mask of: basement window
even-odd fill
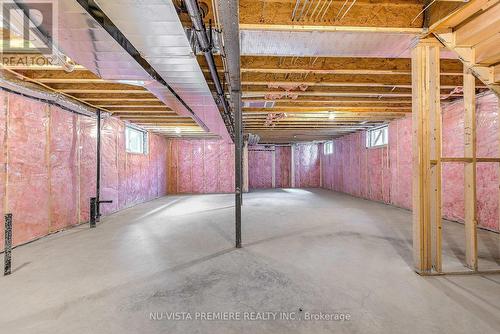
[[[369,148],[381,147],[387,145],[388,143],[388,125],[383,126],[368,130],[366,136],[366,147]]]
[[[148,154],[148,132],[129,126],[125,126],[125,133],[126,151],[130,153],[143,154]]]
[[[328,155],[333,154],[333,142],[325,142],[323,147],[324,151],[324,155]]]

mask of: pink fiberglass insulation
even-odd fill
[[[265,148],[265,146],[255,145],[257,146],[250,146],[248,150],[248,171],[249,189],[265,189],[272,188],[273,169],[272,165],[273,155],[275,154],[274,147]]]
[[[50,116],[50,192],[51,220],[50,231],[57,231],[69,225],[78,224],[78,191],[79,187],[78,166],[78,115],[70,113],[56,107],[51,107]]]
[[[218,181],[219,173],[219,153],[218,146],[213,142],[207,141],[203,141],[205,157],[204,166],[208,166],[204,170],[205,174],[204,185],[205,186],[204,191],[207,193],[214,193],[218,192],[219,188],[219,179]]]
[[[191,172],[192,182],[192,193],[205,193],[204,174],[204,154],[205,156],[204,147],[204,143],[201,141],[193,141],[191,147],[191,154],[192,168]]]
[[[7,168],[3,168],[0,177],[0,201],[4,213],[13,213],[13,245],[21,244],[56,231],[89,220],[89,198],[95,196],[96,170],[96,123],[95,119],[70,113],[55,106],[17,95],[0,91],[0,163],[8,164]],[[111,213],[129,206],[164,195],[166,191],[166,174],[167,143],[165,138],[150,134],[150,153],[144,155],[130,154],[125,151],[124,123],[115,118],[110,117],[103,121],[102,133],[101,198],[113,200],[113,204],[102,205],[102,214]],[[1,229],[1,248],[3,248],[3,223]],[[7,195],[7,207],[3,208],[3,204]]]
[[[0,208],[2,213],[7,213],[4,209],[5,194],[6,188],[6,175],[7,177],[6,168],[6,151],[5,147],[6,129],[6,122],[8,106],[8,94],[1,90],[0,91],[0,166],[4,166],[4,168],[0,168]],[[0,221],[0,250],[4,248],[4,223]]]
[[[249,189],[265,189],[272,188],[273,168],[273,152],[275,167],[274,165],[275,188],[285,188],[290,187],[291,177],[291,146],[272,146],[257,145],[249,147],[249,177]]]
[[[390,193],[390,203],[396,206],[404,208],[411,209],[412,205],[412,157],[411,153],[412,149],[412,121],[410,116],[394,121],[389,124],[389,146],[390,186],[389,195]]]
[[[391,179],[391,173],[389,165],[388,148],[380,148],[366,149],[365,144],[365,133],[361,132],[346,136],[333,141],[333,153],[326,155],[322,152],[324,187],[337,191],[348,193],[356,196],[382,202],[389,203],[390,199]],[[371,166],[379,166],[375,169]]]
[[[50,212],[49,208],[50,198],[49,159],[49,147],[48,143],[49,133],[49,106],[44,103],[27,99],[21,96],[10,94],[8,106],[8,132],[6,145],[8,152],[8,199],[5,211],[13,214],[13,244],[18,244],[24,241],[43,236],[49,232],[50,224]]]
[[[495,230],[499,229],[498,221],[499,217],[498,207],[499,199],[499,171],[497,163],[478,163],[476,172],[477,192],[477,212],[479,225]],[[476,100],[477,140],[477,157],[500,157],[499,147],[498,98],[492,93],[478,96]],[[460,163],[447,163],[443,168],[443,187],[442,191],[443,211],[443,216],[449,219],[463,221],[464,213],[464,165]],[[464,157],[464,111],[463,100],[459,100],[442,106],[443,120],[443,157]]]
[[[320,171],[319,148],[319,144],[298,144],[294,146],[295,184],[295,188],[320,187]]]
[[[365,149],[365,133],[357,133],[345,136],[333,141],[333,155],[322,155],[323,169],[323,187],[365,198],[411,209],[412,201],[412,123],[410,116],[391,122],[389,126],[389,144],[387,148]],[[498,163],[477,163],[477,206],[478,222],[480,226],[499,231],[499,170]],[[498,99],[493,93],[477,96],[477,157],[500,157],[499,147]],[[464,165],[460,163],[444,163],[442,175],[442,203],[443,217],[453,220],[462,221],[464,216]],[[442,105],[443,122],[442,129],[442,156],[447,157],[464,157],[464,121],[463,100]]]
[[[172,194],[189,193],[225,193],[234,192],[234,145],[222,140],[168,140],[168,193]]]
[[[119,198],[120,187],[118,162],[117,155],[118,146],[117,139],[117,133],[124,130],[120,121],[114,118],[109,117],[102,120],[101,131],[101,186],[101,200],[112,200],[113,203],[101,205],[101,213],[106,214],[117,211],[120,203]]]
[[[80,211],[80,221],[88,221],[90,216],[89,213],[89,197],[95,197],[96,187],[96,120],[93,118],[83,116],[79,116],[80,148],[80,195],[80,201],[79,205]]]
[[[478,163],[477,166],[477,210],[478,220],[482,226],[495,230],[500,230],[499,221],[500,183],[500,170],[497,163]],[[500,149],[499,104],[498,97],[493,94],[489,94],[482,97],[478,98],[476,111],[477,119],[477,157],[500,157]]]
[[[445,163],[442,167],[442,212],[444,217],[454,220],[463,220],[464,214],[464,165],[461,163]],[[464,119],[463,104],[460,100],[449,104],[442,105],[442,157],[464,157]]]
[[[275,188],[288,188],[292,185],[290,185],[291,170],[290,172],[291,164],[291,146],[276,146],[275,149],[276,153],[275,154]]]
[[[150,142],[151,148],[150,160],[151,166],[153,169],[152,181],[154,186],[150,188],[155,191],[149,195],[155,197],[160,197],[166,195],[167,189],[167,151],[166,149],[167,145],[167,141],[165,137],[159,136],[151,136]]]
[[[234,192],[235,188],[234,179],[235,181],[234,158],[234,145],[230,144],[226,142],[226,144],[219,144],[219,173],[220,187],[220,191],[225,193]]]
[[[141,154],[129,153],[125,151],[125,125],[117,119],[112,117],[104,119],[102,127],[102,161],[101,198],[114,201],[112,203],[102,205],[102,213],[107,214],[166,194],[166,139],[160,136],[154,135],[148,136],[148,154]]]

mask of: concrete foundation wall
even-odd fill
[[[332,190],[343,192],[364,198],[411,209],[412,201],[412,173],[411,152],[412,131],[411,116],[391,122],[389,126],[389,146],[381,148],[365,149],[365,132],[356,133],[334,140],[334,149],[332,155],[324,155],[321,148],[323,187]],[[499,230],[499,163],[478,163],[477,175],[478,225],[494,230]],[[477,97],[477,157],[500,157],[498,99],[493,93]],[[464,165],[459,163],[445,163],[443,167],[442,205],[444,217],[452,220],[463,221],[464,213]],[[463,100],[442,106],[443,120],[443,157],[464,157],[464,121]]]
[[[13,213],[13,244],[18,245],[79,223],[89,220],[89,198],[95,196],[96,170],[96,119],[74,114],[51,105],[4,91],[0,91],[0,163],[3,167],[0,171],[0,205],[2,213]],[[165,138],[155,135],[149,135],[149,155],[128,154],[125,150],[124,123],[117,119],[111,117],[103,120],[102,131],[102,156],[101,199],[113,200],[113,204],[102,204],[102,213],[107,214],[164,195],[166,191],[166,160],[167,144]],[[3,249],[4,226],[3,219],[0,228],[0,249]]]

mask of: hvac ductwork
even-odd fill
[[[58,0],[58,37],[55,43],[60,50],[76,62],[106,80],[125,81],[145,87],[179,115],[192,117],[203,129],[226,140],[231,140],[216,104],[197,61],[193,54],[186,35],[175,9],[172,1],[155,1],[101,0],[97,2],[93,0]],[[19,0],[20,4],[29,1]]]
[[[180,20],[172,0],[151,1],[129,0],[77,0],[79,4],[86,1],[94,4],[89,12],[95,11],[96,6],[108,20],[107,25],[113,24],[114,29],[107,29],[109,37],[109,30],[113,33],[122,34],[121,38],[114,38],[113,43],[125,39],[136,52],[132,61],[137,69],[137,58],[141,63],[146,62],[148,67],[156,73],[176,94],[177,106],[171,109],[185,114],[186,106],[178,106],[180,100],[186,104],[211,133],[221,136],[224,140],[231,140],[216,103],[195,56]],[[157,79],[151,83],[143,85],[157,96],[161,93],[173,95],[169,92],[165,92],[165,86],[159,85]],[[108,48],[108,44],[97,44],[100,48]],[[119,47],[124,50],[122,42]],[[151,76],[147,79],[151,82]]]

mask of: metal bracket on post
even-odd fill
[[[100,220],[101,215],[100,210],[100,204],[105,203],[113,203],[113,201],[111,200],[101,200],[97,202],[96,203],[97,208],[96,213],[96,221],[99,222]]]
[[[89,220],[91,229],[96,227],[96,222],[99,222],[101,214],[100,213],[99,207],[101,203],[111,203],[114,201],[110,200],[106,200],[98,201],[95,197],[91,197],[90,200],[90,220]]]
[[[97,201],[95,197],[91,197],[90,200],[90,218],[89,220],[90,228],[95,228],[96,226],[97,208]]]
[[[5,239],[4,262],[4,276],[10,275],[11,273],[11,262],[12,240],[12,215],[13,214],[9,213],[4,215],[5,223]]]

